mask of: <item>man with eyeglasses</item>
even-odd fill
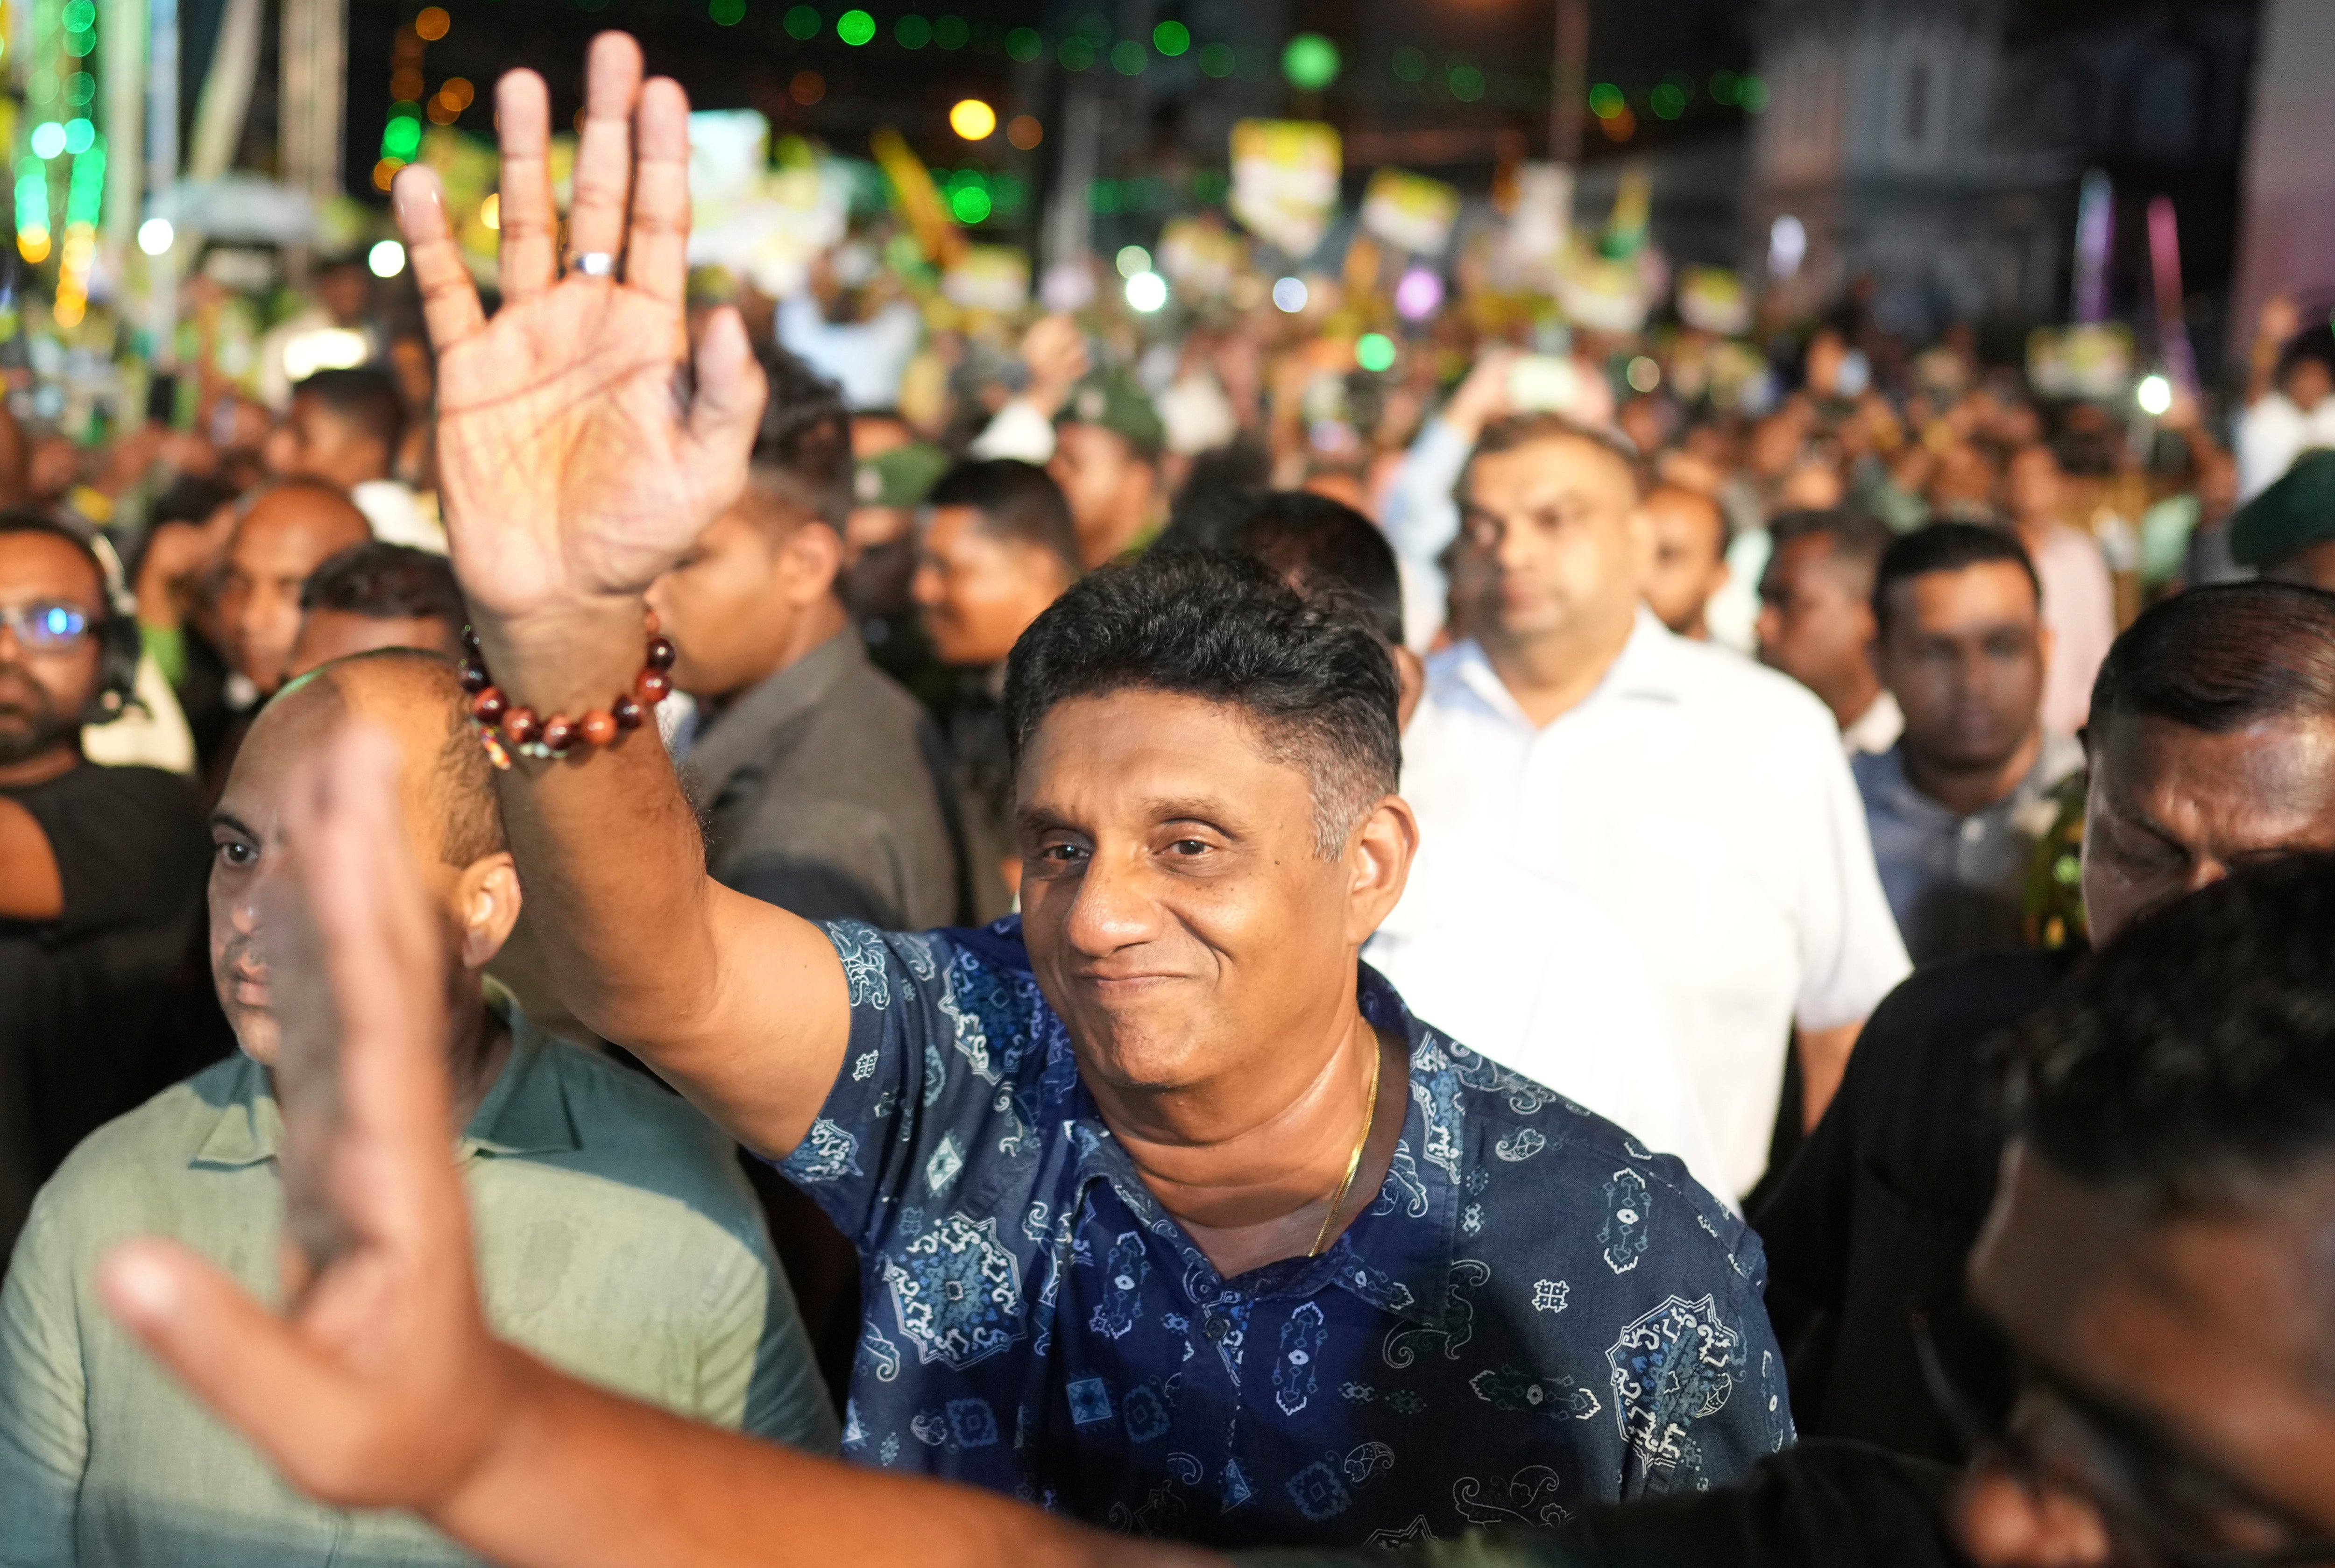
[[[127,692],[136,635],[111,621],[103,568],[89,546],[64,527],[28,514],[0,513],[0,1257],[14,1241],[34,1190],[83,1135],[171,1081],[204,1052],[203,1021],[217,1021],[198,988],[183,983],[200,926],[207,846],[198,803],[182,779],[153,769],[98,767],[82,757],[81,728],[119,711]]]

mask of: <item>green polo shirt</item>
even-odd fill
[[[261,1301],[278,1302],[281,1118],[263,1069],[238,1054],[174,1087],[86,1138],[38,1195],[0,1296],[0,1565],[137,1564],[146,1568],[470,1563],[469,1555],[410,1516],[333,1511],[295,1496],[257,1453],[206,1411],[110,1319],[92,1287],[95,1263],[114,1243],[143,1234],[171,1236],[220,1265]],[[542,1035],[518,1018],[510,1058],[456,1147],[469,1194],[483,1295],[495,1331],[574,1374],[689,1416],[828,1453],[839,1434],[792,1298],[729,1140],[682,1099],[596,1056]]]

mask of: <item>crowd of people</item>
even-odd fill
[[[2039,395],[1958,332],[1914,354],[1853,308],[1775,335],[1756,396],[1720,395],[1707,333],[1575,334],[1560,353],[1456,306],[1416,328],[1399,371],[1355,368],[1368,276],[1310,311],[1226,308],[1160,334],[1105,304],[1027,323],[1010,362],[819,275],[799,300],[710,304],[686,268],[685,99],[616,34],[595,42],[571,205],[553,204],[543,83],[502,82],[499,302],[482,305],[429,170],[398,178],[411,288],[327,266],[318,309],[371,334],[380,363],[247,388],[205,366],[195,411],[88,447],[8,426],[0,460],[0,1563],[1180,1563],[1230,1550],[1294,1566],[1400,1546],[1432,1563],[2070,1564],[2335,1561],[2335,1408],[2323,1379],[2334,1198],[2335,499],[2335,334],[2274,301],[2228,404],[2184,388],[2165,415]]]

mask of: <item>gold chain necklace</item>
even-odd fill
[[[1322,1254],[1335,1221],[1348,1196],[1374,1124],[1385,1047],[1373,1031],[1371,1038],[1373,1049],[1371,1079],[1361,1130],[1352,1149],[1343,1176],[1308,1255],[1313,1258]]]

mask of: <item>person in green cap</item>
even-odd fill
[[[873,663],[937,711],[945,706],[953,682],[934,653],[912,600],[911,586],[916,569],[918,514],[936,480],[952,467],[949,454],[932,443],[912,440],[858,459],[854,467],[852,502],[843,534],[843,561],[838,588],[857,622]]]
[[[1090,569],[1141,550],[1165,526],[1165,508],[1158,471],[1165,428],[1148,394],[1125,372],[1098,371],[1074,390],[1057,417],[1055,452],[1046,467],[1069,499],[1085,566]]]
[[[2287,472],[2239,510],[2230,524],[2229,540],[2233,557],[2239,566],[2254,567],[2264,579],[2293,582],[2335,591],[2335,450],[2317,449],[2300,454]]]

